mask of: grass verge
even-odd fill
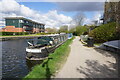
[[[94,43],[94,45],[99,46],[103,43]]]
[[[74,38],[73,36],[73,38],[66,41],[66,42],[56,49],[54,53],[50,54],[48,59],[44,60],[42,64],[38,65],[35,66],[31,72],[28,72],[30,73],[26,76],[25,76],[23,80],[27,80],[29,77],[29,79],[34,78],[40,78],[38,79],[43,78],[49,78],[55,74],[56,72],[57,71],[58,71],[66,60],[68,56],[70,51],[70,47],[69,46],[72,42]]]
[[[0,37],[23,37],[26,36],[24,37],[29,36],[37,36],[44,35],[48,35],[46,34],[29,34],[27,35],[0,35]]]

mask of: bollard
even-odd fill
[[[87,46],[89,47],[93,47],[94,46],[94,42],[93,37],[88,37],[87,42]]]

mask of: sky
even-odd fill
[[[0,25],[4,25],[5,24],[4,17],[12,17],[21,16],[26,18],[31,19],[38,22],[46,24],[45,25],[45,27],[54,27],[59,28],[60,26],[67,25],[74,25],[74,23],[72,23],[73,19],[73,18],[76,14],[80,12],[84,14],[86,16],[85,19],[84,24],[92,24],[93,19],[94,20],[98,20],[103,14],[104,10],[104,2],[74,2],[75,0],[72,2],[59,2],[55,1],[54,3],[54,0],[51,2],[45,1],[47,2],[34,1],[30,0],[32,1],[27,0],[30,2],[19,1],[13,0],[0,0],[0,15],[3,17],[0,17]]]

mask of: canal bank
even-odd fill
[[[5,36],[7,37],[3,36],[5,37],[0,37],[0,41],[4,41],[13,40],[26,39],[36,38],[44,35],[34,35],[32,36]]]
[[[41,64],[34,66],[31,72],[28,72],[30,73],[26,76],[25,76],[23,80],[34,78],[38,79],[41,78],[48,78],[48,79],[54,76],[57,71],[61,68],[66,61],[70,51],[70,45],[72,42],[74,38],[74,37],[71,39],[69,39],[63,44],[54,51],[54,53],[50,54],[48,58],[44,60]]]

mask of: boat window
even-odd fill
[[[41,36],[43,37],[39,37],[37,43],[38,44],[49,44],[49,41],[53,41],[51,37],[45,36]]]
[[[45,36],[37,38],[39,39],[50,40],[51,40],[51,37]]]

